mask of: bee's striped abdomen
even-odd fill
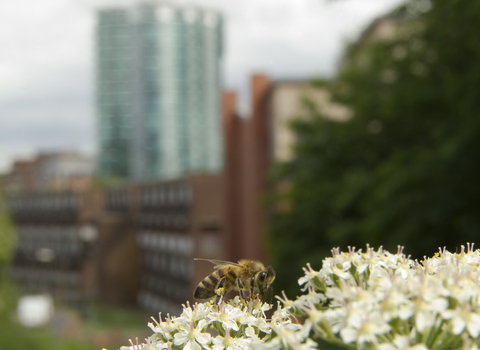
[[[194,295],[195,298],[200,299],[208,299],[216,295],[215,290],[216,290],[219,283],[220,283],[221,279],[217,278],[217,272],[215,272],[210,275],[206,277],[203,281],[199,283],[195,290]]]
[[[227,275],[221,268],[208,276],[201,282],[197,286],[194,293],[194,298],[201,299],[208,299],[216,295],[216,291],[221,281],[224,280],[223,286],[227,292],[236,277],[235,273],[227,270]]]

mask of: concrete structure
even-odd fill
[[[178,7],[165,3],[149,3],[145,2],[128,8],[106,8],[98,12],[96,39],[98,161],[98,173],[102,176],[112,176],[127,177],[139,180],[177,178],[187,174],[203,172],[212,173],[220,171],[223,166],[223,155],[221,117],[221,91],[220,62],[222,51],[222,18],[218,12],[191,7]]]
[[[94,163],[93,159],[77,152],[73,151],[60,151],[56,152],[45,152],[37,154],[32,160],[20,160],[13,163],[12,169],[5,179],[4,187],[7,192],[36,191],[67,191],[80,192],[88,189],[91,185],[94,172]]]
[[[63,191],[70,190],[76,192],[85,190],[90,187],[94,172],[94,163],[93,159],[77,152],[58,152],[41,155],[35,160],[35,190]]]
[[[344,106],[331,101],[330,94],[326,89],[313,86],[312,82],[304,81],[279,81],[273,83],[268,93],[267,101],[268,117],[268,128],[270,132],[269,158],[275,162],[283,162],[292,160],[293,156],[292,152],[296,141],[296,136],[288,124],[293,120],[299,118],[305,119],[310,113],[303,103],[309,101],[313,102],[319,111],[332,120],[341,121],[345,121],[349,119],[352,114],[350,110]]]

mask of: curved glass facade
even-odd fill
[[[117,176],[137,179],[172,178],[195,172],[217,172],[223,168],[223,149],[221,111],[221,79],[220,66],[221,54],[222,18],[217,12],[195,8],[179,8],[165,4],[153,5],[140,5],[130,8],[101,9],[98,14],[96,37],[97,51],[97,114],[98,138],[98,173],[102,176]]]

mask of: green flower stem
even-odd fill
[[[393,332],[398,334],[402,334],[403,331],[402,330],[400,326],[400,319],[396,318],[389,323],[392,328]]]
[[[225,336],[225,330],[223,328],[222,324],[219,322],[215,321],[213,324],[215,330],[223,337]]]
[[[330,327],[326,321],[324,320],[320,321],[322,322],[317,323],[317,324],[321,330],[322,330],[325,332],[326,336],[325,338],[332,341],[336,338],[332,332]]]
[[[406,335],[410,334],[411,328],[409,324],[409,321],[407,320],[403,320],[403,334]]]
[[[438,338],[439,334],[441,333],[443,324],[444,324],[444,320],[442,318],[438,326],[439,327],[433,327],[431,328],[429,336],[427,338],[426,344],[429,349],[432,348]]]
[[[451,334],[445,333],[445,335],[442,340],[437,347],[434,347],[430,349],[437,350],[455,349],[460,345],[461,345],[461,339],[460,335],[456,336]],[[460,344],[456,344],[457,343],[458,343]]]
[[[392,335],[389,337],[388,338],[386,334],[382,334],[384,335],[378,335],[377,338],[379,340],[381,340],[381,343],[386,343],[390,342],[393,338],[393,335]]]

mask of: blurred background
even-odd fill
[[[332,248],[382,246],[391,251],[404,244],[406,253],[419,260],[445,246],[453,252],[467,242],[474,242],[480,231],[480,188],[477,175],[480,169],[480,2],[469,0],[250,0],[231,2],[218,0],[148,1],[41,0],[34,3],[23,0],[0,4],[0,171],[0,347],[20,349],[80,349],[117,348],[131,338],[148,336],[148,317],[180,313],[182,303],[192,299],[194,287],[212,271],[213,265],[192,258],[235,260],[252,257],[273,265],[277,273],[273,294],[284,291],[292,298],[299,294],[297,282],[307,261],[317,270]]]

